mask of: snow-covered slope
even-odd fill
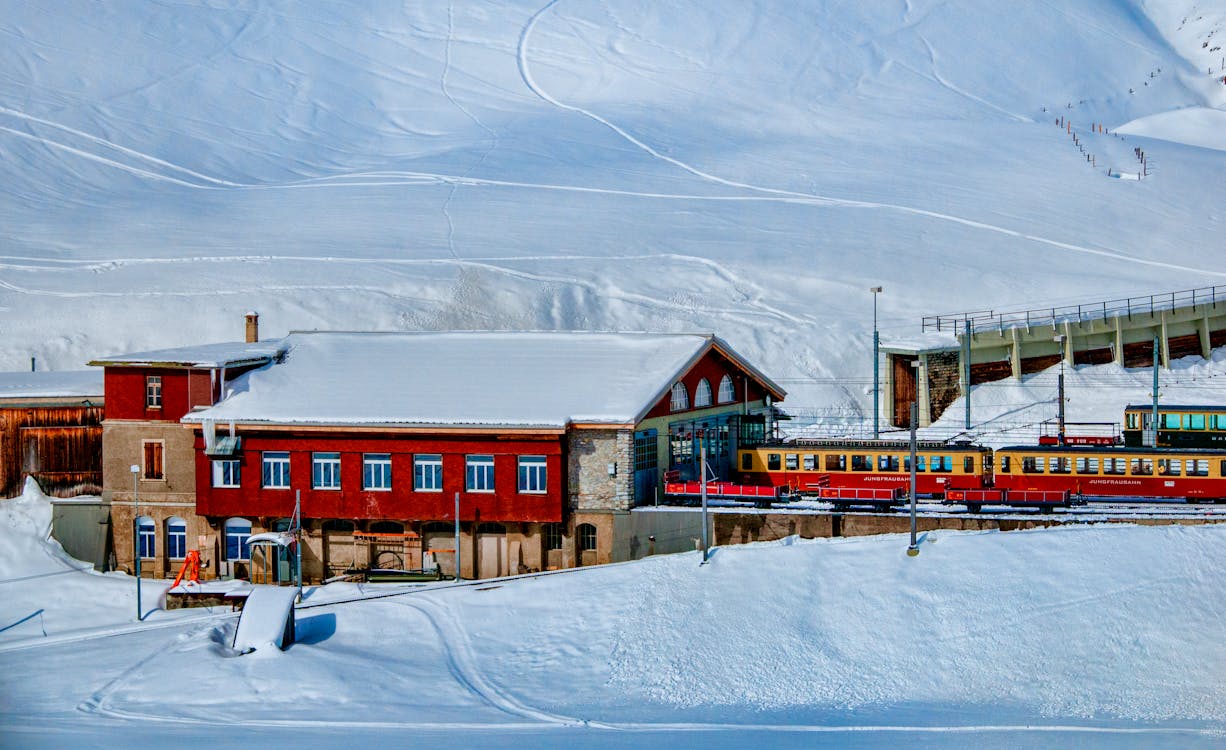
[[[262,0],[257,2],[116,4],[4,2],[0,17],[0,367],[19,368],[31,354],[56,368],[74,368],[97,354],[234,339],[246,309],[260,309],[268,336],[298,329],[582,328],[717,332],[789,388],[793,405],[845,404],[863,410],[871,320],[870,286],[879,285],[884,336],[913,334],[923,313],[1052,305],[1215,284],[1226,279],[1219,255],[1226,222],[1218,195],[1226,160],[1217,127],[1226,99],[1215,48],[1226,33],[1221,0],[1072,0],[1055,4],[917,0],[902,3],[676,2],[553,0],[341,6]],[[1106,168],[1129,169],[1134,145],[1144,145],[1155,174],[1140,182],[1108,179]],[[1055,121],[1069,117],[1098,161],[1093,168]],[[1094,122],[1137,135],[1090,134]]]

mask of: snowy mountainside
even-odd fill
[[[1216,284],[1225,279],[1218,242],[1226,222],[1215,190],[1226,163],[1222,137],[1197,122],[1222,116],[1225,88],[1207,72],[1226,12],[1221,1],[1081,0],[1057,4],[761,2],[514,1],[343,8],[268,1],[124,5],[4,3],[0,23],[0,293],[0,368],[21,368],[31,355],[60,370],[109,353],[235,339],[243,310],[259,309],[267,336],[295,329],[617,329],[716,332],[786,386],[795,405],[835,404],[864,413],[872,305],[868,287],[879,285],[883,336],[913,334],[922,314],[1063,304]],[[1155,173],[1140,182],[1108,179],[1106,168],[1125,169],[1137,143],[1150,154]],[[1099,160],[1092,167],[1055,120],[1067,117]],[[1090,134],[1094,124],[1164,139]]]

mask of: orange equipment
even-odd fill
[[[200,555],[199,550],[190,550],[185,557],[183,564],[171,588],[177,587],[184,578],[186,573],[189,581],[199,583]]]

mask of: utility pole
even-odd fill
[[[697,444],[700,460],[700,490],[702,517],[702,528],[701,537],[703,554],[701,564],[707,564],[709,557],[708,521],[708,509],[706,463],[703,441],[704,433],[703,429],[696,430]]]
[[[963,354],[963,395],[965,403],[964,429],[969,430],[971,426],[971,322],[968,317],[964,322],[964,333],[962,350]]]
[[[917,543],[916,500],[917,470],[917,439],[918,403],[912,400],[910,411],[910,484],[909,490],[910,496],[910,544],[907,551],[907,555],[913,557],[919,554]]]
[[[1157,436],[1159,425],[1159,409],[1158,405],[1159,395],[1159,338],[1156,334],[1153,340],[1153,363],[1152,386],[1152,409],[1151,416],[1152,438],[1151,448],[1158,446]]]
[[[295,507],[294,514],[297,522],[296,533],[295,565],[297,578],[298,594],[300,600],[301,598],[303,585],[302,568],[302,524],[300,500],[300,489],[295,491]]]
[[[1058,335],[1054,338],[1060,349],[1060,371],[1058,377],[1058,444],[1062,446],[1066,443],[1065,395],[1064,379],[1065,375],[1064,371],[1065,361],[1064,355],[1065,351],[1064,343],[1065,339],[1065,335]]]
[[[873,388],[873,423],[874,427],[873,434],[874,440],[879,439],[880,430],[879,385],[879,333],[877,325],[877,295],[883,291],[883,287],[876,286],[869,289],[873,296],[873,369],[874,373]]]
[[[454,554],[455,568],[454,580],[458,583],[461,579],[460,569],[461,565],[460,544],[460,493],[457,491],[454,496],[455,523],[454,524],[454,544],[455,550]]]
[[[141,562],[139,492],[138,486],[140,466],[134,464],[129,467],[133,477],[134,499],[134,515],[133,522],[134,544],[134,566],[136,581],[136,600],[138,621],[143,621],[143,611],[141,599]]]

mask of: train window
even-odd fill
[[[1022,473],[1043,473],[1045,466],[1045,459],[1042,457],[1027,456],[1022,458]]]
[[[1077,457],[1075,463],[1075,469],[1077,474],[1098,474],[1098,467],[1099,461],[1097,457]]]
[[[974,472],[974,456],[964,456],[963,463],[963,472],[966,474],[970,474]]]
[[[1205,429],[1205,414],[1190,414],[1185,416],[1186,422],[1184,426],[1186,429],[1201,430]]]
[[[1226,460],[1222,460],[1220,463],[1219,474],[1224,478],[1226,478]]]
[[[767,464],[768,471],[778,471],[781,467],[781,455],[777,453],[769,453]]]
[[[1213,415],[1210,415],[1210,429],[1219,430],[1226,430],[1226,414],[1217,414]]]
[[[1130,412],[1125,415],[1126,418],[1125,429],[1133,430],[1138,429],[1138,414],[1135,412]]]
[[[785,454],[785,468],[790,471],[798,470],[799,466],[799,458],[798,454]]]
[[[1000,465],[998,470],[1002,473],[1010,473],[1010,463],[1011,463],[1009,455],[1002,455],[998,458],[1000,459],[999,463]]]
[[[741,471],[752,471],[753,467],[753,454],[747,452],[742,454],[741,461]]]
[[[898,472],[900,466],[898,457],[893,455],[880,455],[878,458],[878,470],[881,471]]]
[[[1110,475],[1122,475],[1126,473],[1127,459],[1110,457],[1103,459],[1103,473]]]
[[[1144,458],[1134,458],[1130,460],[1131,468],[1130,474],[1145,476],[1152,475],[1153,471],[1153,463],[1152,459]]]
[[[925,472],[926,460],[926,456],[922,455],[916,455],[916,467],[915,469],[917,473]],[[904,471],[910,472],[911,468],[909,456],[904,456],[903,462],[904,464]]]
[[[1071,472],[1071,458],[1063,456],[1054,456],[1049,458],[1049,469],[1050,473],[1063,474],[1067,474]]]
[[[812,471],[817,470],[817,466],[816,455],[812,454],[805,454],[803,457],[803,469],[807,471]]]
[[[1182,472],[1182,461],[1179,459],[1160,459],[1158,462],[1158,474],[1166,476],[1179,476]]]
[[[1160,416],[1160,424],[1162,429],[1180,429],[1181,423],[1180,415],[1173,413],[1162,413]]]
[[[867,455],[854,454],[851,456],[852,468],[853,471],[871,471],[873,467],[871,457]]]
[[[953,455],[945,455],[943,456],[938,456],[933,458],[935,464],[936,460],[941,460],[941,468],[939,469],[934,465],[933,470],[935,471],[939,470],[947,472],[953,472]]]
[[[1208,472],[1209,464],[1208,460],[1202,459],[1188,459],[1186,463],[1187,471],[1187,476],[1207,476]]]
[[[829,471],[844,471],[846,467],[846,460],[844,455],[840,454],[825,454],[825,469]]]

